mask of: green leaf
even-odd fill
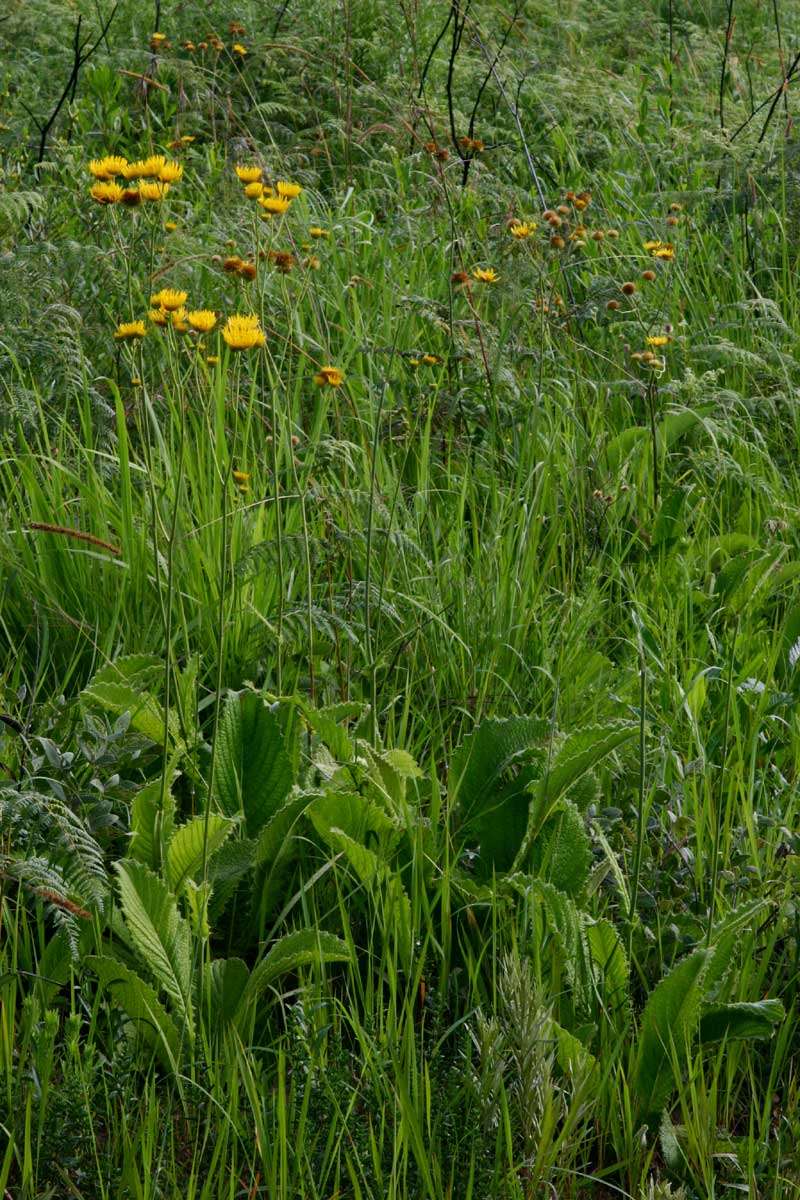
[[[603,1009],[616,1024],[627,1024],[630,1013],[629,978],[629,963],[618,932],[608,920],[603,918],[592,922],[587,922],[584,929],[587,944],[592,962]]]
[[[301,930],[284,936],[272,946],[266,955],[253,969],[242,998],[242,1004],[253,1003],[265,989],[281,976],[304,967],[330,962],[349,962],[351,958],[350,950],[344,941],[329,933],[312,930]]]
[[[262,830],[256,843],[254,859],[255,865],[262,867],[269,866],[290,852],[291,834],[294,827],[301,816],[316,799],[319,794],[305,792],[291,796],[269,819]]]
[[[213,960],[206,975],[207,998],[206,1011],[212,1026],[219,1031],[235,1022],[250,979],[250,972],[243,960],[234,957]]]
[[[176,830],[169,841],[166,860],[166,877],[172,891],[177,894],[187,879],[195,879],[209,859],[224,843],[234,827],[234,822],[215,813],[207,813],[190,820]]]
[[[569,788],[587,772],[593,769],[600,761],[635,735],[637,726],[630,724],[616,724],[604,726],[595,726],[579,730],[567,736],[559,748],[549,770],[538,785],[538,799],[540,806],[546,802],[548,808]]]
[[[589,1074],[597,1068],[597,1060],[580,1040],[553,1019],[551,1023],[551,1029],[556,1045],[556,1059],[561,1070],[567,1075],[571,1077]]]
[[[159,1000],[154,989],[124,963],[112,957],[103,955],[89,955],[84,962],[97,976],[103,989],[109,992],[115,1001],[126,1014],[134,1027],[136,1034],[156,1049],[163,1061],[174,1068],[180,1053],[180,1031]]]
[[[223,813],[230,817],[243,814],[248,835],[254,838],[286,800],[295,780],[290,758],[286,750],[279,720],[258,694],[248,691],[228,697],[216,734],[216,751],[217,759],[214,783],[215,801]]]
[[[698,949],[680,962],[656,987],[650,995],[643,1014],[633,1078],[633,1090],[642,1119],[651,1119],[658,1115],[668,1100],[674,1086],[673,1069],[673,1051],[682,1056],[697,1032],[705,974],[713,951]]]
[[[161,865],[162,848],[171,838],[174,823],[175,801],[171,790],[172,780],[163,789],[163,810],[162,805],[162,780],[158,779],[139,789],[134,798],[131,815],[131,838],[129,853],[131,857],[158,871]]]
[[[385,903],[385,921],[391,922],[398,940],[399,951],[406,966],[411,962],[412,918],[410,900],[399,877],[378,855],[337,828],[331,828],[328,837],[333,848],[343,852],[349,864],[362,883],[370,889],[382,890]]]
[[[193,1038],[193,1010],[191,998],[191,933],[188,924],[178,911],[176,899],[159,877],[142,864],[131,860],[122,860],[115,864],[119,879],[121,906],[131,941],[147,968],[169,996],[189,1035]]]
[[[394,824],[388,815],[373,801],[355,792],[330,791],[314,799],[308,809],[308,814],[317,832],[329,845],[333,844],[332,830],[336,828],[355,841],[375,847],[386,845],[396,831]]]
[[[548,820],[533,847],[533,860],[535,872],[551,882],[559,890],[571,896],[577,895],[586,883],[591,865],[592,854],[590,841],[584,825],[584,821],[576,806],[567,800],[563,800],[557,812]]]
[[[742,1002],[719,1005],[707,1009],[702,1015],[700,1021],[700,1040],[705,1044],[725,1040],[735,1040],[770,1037],[774,1031],[775,1027],[785,1019],[785,1010],[783,1005],[778,999],[767,999],[756,1002]]]

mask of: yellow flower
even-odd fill
[[[232,470],[232,477],[237,484],[244,484],[249,483],[250,479],[250,474],[251,473],[239,470]]]
[[[160,308],[150,309],[148,316],[150,321],[159,326],[166,326],[168,322],[168,315],[166,310]]]
[[[666,335],[654,335],[646,337],[646,345],[653,347],[661,347],[667,345],[672,339]]]
[[[654,257],[664,260],[670,260],[674,259],[675,250],[670,244],[665,244],[652,252]]]
[[[225,272],[230,274],[234,274],[238,273],[243,264],[241,258],[237,256],[230,256],[223,260],[222,267]]]
[[[511,225],[509,229],[510,234],[516,239],[522,240],[530,237],[536,228],[535,224],[531,224],[523,222],[518,222]]]
[[[263,184],[257,180],[246,184],[244,187],[244,194],[247,198],[258,199],[262,194],[264,190]]]
[[[151,36],[151,42],[160,43],[166,41],[166,35],[160,32],[154,32]]]
[[[184,169],[182,165],[176,162],[171,162],[167,161],[160,169],[158,175],[159,179],[163,182],[170,183],[177,182],[182,178]]]
[[[155,306],[159,306],[167,311],[176,311],[184,305],[187,298],[187,292],[175,289],[165,288],[151,296],[150,301],[151,305]]]
[[[302,187],[297,183],[282,181],[278,181],[276,185],[277,192],[280,197],[291,200],[296,198],[302,193]]]
[[[115,339],[120,340],[134,340],[143,338],[146,333],[146,328],[143,321],[132,321],[134,322],[119,323],[114,334]]]
[[[282,197],[262,196],[258,201],[259,205],[265,210],[265,215],[282,214],[289,210],[291,203],[291,199]]]
[[[140,195],[143,200],[153,201],[162,200],[166,195],[169,190],[170,185],[166,183],[147,180],[140,181],[139,190]]]
[[[231,349],[236,351],[253,349],[265,345],[265,337],[259,323],[258,316],[249,316],[235,315],[228,318],[222,332],[224,340]]]
[[[499,277],[493,268],[475,268],[472,273],[474,279],[480,282],[487,283],[494,283],[499,281]]]
[[[122,195],[121,200],[122,204],[128,207],[136,207],[141,203],[142,197],[139,188],[125,188]]]
[[[422,363],[429,365],[434,365],[440,362],[438,356],[428,353],[422,356]]]
[[[127,164],[127,160],[121,156],[108,155],[98,160],[92,160],[87,167],[91,175],[100,180],[108,180],[119,174],[122,174]]]
[[[341,370],[333,366],[323,366],[314,377],[314,382],[320,386],[340,387],[344,381],[344,375]]]
[[[239,165],[235,166],[235,171],[241,182],[246,183],[257,182],[261,180],[262,172],[262,168],[255,164],[245,165]]]
[[[210,355],[206,357],[206,363],[209,365],[216,365],[219,361],[219,355]]]
[[[122,198],[124,189],[114,182],[98,182],[93,185],[90,190],[90,194],[95,201],[101,204],[111,204],[118,203]]]
[[[214,327],[217,319],[215,312],[208,310],[194,310],[187,313],[187,319],[190,326],[198,332],[206,333],[211,331]]]
[[[648,240],[643,243],[643,248],[647,251],[653,251],[658,249],[662,247],[663,243],[659,240]]]
[[[247,53],[247,48],[240,43],[234,43],[232,46],[232,52],[240,56],[240,57],[244,57]]]
[[[178,309],[170,312],[172,325],[177,332],[184,333],[188,332],[190,327],[187,321],[187,311],[183,306]]]
[[[142,176],[147,177],[158,178],[162,170],[166,164],[166,158],[162,153],[156,155],[152,155],[145,159],[142,164]]]
[[[309,269],[314,270],[319,270],[321,267],[321,261],[317,255],[309,255],[304,261],[304,266]]]
[[[164,226],[165,230],[170,232],[175,231],[178,227],[176,221],[166,221]]]

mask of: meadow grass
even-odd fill
[[[798,469],[797,145],[793,125],[795,3],[602,5],[348,1],[336,4],[142,6],[12,2],[1,26],[0,405],[0,1194],[16,1197],[381,1199],[800,1197],[798,1093]],[[132,163],[158,153],[183,170],[150,166],[170,188],[123,202],[97,203],[88,163],[113,153]],[[287,205],[270,214],[236,174],[245,164]],[[237,350],[229,317],[251,315],[252,346]],[[207,333],[190,326],[196,309],[215,315]],[[186,293],[173,320],[162,288]],[[70,83],[74,45],[89,55]]]

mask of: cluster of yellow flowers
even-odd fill
[[[95,181],[90,190],[91,197],[101,205],[120,204],[134,208],[144,202],[162,200],[169,190],[171,184],[178,182],[183,177],[183,166],[179,163],[167,160],[164,155],[157,154],[141,160],[130,163],[124,156],[108,155],[88,163],[88,171]],[[127,183],[136,181],[137,186],[125,186],[117,182],[118,176]]]
[[[186,310],[187,292],[165,287],[150,297],[149,320],[158,327],[170,326],[180,333],[208,334],[217,326],[217,313],[207,309]],[[254,349],[263,346],[266,340],[258,317],[254,315],[233,315],[228,317],[222,329],[223,339],[231,349],[237,351]],[[139,340],[146,335],[145,321],[119,323],[114,335],[118,341]],[[212,362],[219,361],[212,355],[207,361]]]
[[[299,184],[287,181],[278,181],[274,187],[263,182],[263,169],[256,164],[240,164],[235,167],[236,174],[243,186],[244,195],[250,199],[255,199],[262,210],[262,216],[268,219],[275,215],[283,215],[288,211],[293,200],[301,194],[303,188]]]

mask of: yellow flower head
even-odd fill
[[[264,345],[266,340],[263,332],[260,327],[258,317],[252,316],[235,315],[228,318],[222,332],[224,340],[232,350],[241,351],[257,348]]]
[[[255,182],[247,183],[244,187],[244,193],[247,198],[254,199],[258,199],[263,194],[264,188],[263,184],[258,181],[253,181]]]
[[[663,260],[669,261],[674,259],[674,247],[668,244],[665,244],[652,252],[654,257]]]
[[[151,305],[155,306],[159,306],[169,312],[176,311],[184,305],[187,298],[187,292],[175,289],[165,288],[151,296],[150,301]]]
[[[90,192],[91,196],[97,203],[106,205],[118,203],[122,198],[124,189],[114,182],[97,182],[91,187]]]
[[[154,32],[151,36],[151,42],[161,43],[167,40],[166,35],[161,32]]]
[[[184,169],[180,163],[167,161],[163,165],[159,170],[158,177],[162,182],[171,183],[179,181],[182,178]]]
[[[117,175],[122,174],[127,164],[127,160],[122,156],[109,155],[97,160],[92,160],[88,165],[88,169],[91,175],[100,180],[108,180]]]
[[[190,326],[195,330],[202,333],[208,333],[214,328],[217,319],[215,313],[210,310],[194,310],[187,313],[187,319]]]
[[[122,204],[128,207],[136,207],[141,203],[142,197],[139,188],[124,188],[121,200]]]
[[[142,180],[139,185],[139,191],[142,199],[149,201],[159,201],[164,199],[169,190],[169,184],[160,181]]]
[[[151,322],[162,327],[167,325],[169,319],[166,310],[159,308],[154,308],[149,311],[148,316]]]
[[[232,473],[233,480],[238,484],[247,484],[250,480],[250,474],[251,473],[239,470],[233,470]]]
[[[313,238],[327,238],[331,236],[328,230],[322,227],[316,226],[312,226],[309,230],[309,235]]]
[[[232,52],[240,57],[244,57],[247,53],[247,48],[242,44],[237,42],[232,44]]]
[[[319,270],[321,267],[321,261],[317,255],[309,255],[304,261],[304,266],[309,269],[314,270]]]
[[[183,307],[181,307],[170,312],[170,316],[173,328],[180,333],[184,333],[188,332],[190,327],[187,321],[187,310]]]
[[[333,366],[323,366],[314,377],[314,382],[319,386],[340,387],[344,381],[344,375],[341,370]]]
[[[657,240],[648,240],[643,243],[643,247],[646,251],[651,252],[660,248],[665,244],[661,241],[656,239]]]
[[[516,222],[509,227],[510,234],[516,239],[521,240],[529,238],[535,230],[536,226],[533,224],[522,222]]]
[[[438,364],[440,360],[439,360],[438,356],[428,353],[427,353],[422,356],[421,362],[427,365],[434,365]]]
[[[472,273],[474,279],[480,282],[487,283],[495,283],[499,281],[499,276],[493,268],[475,268]]]
[[[166,165],[166,160],[165,156],[161,154],[152,155],[145,159],[142,164],[142,177],[159,178],[163,169]]]
[[[243,183],[250,183],[260,181],[262,176],[262,168],[256,164],[240,165],[235,166],[235,171],[239,179]]]
[[[170,232],[174,231],[179,227],[175,221],[166,221],[164,227],[166,231]]]
[[[211,366],[216,365],[219,361],[219,355],[210,355],[206,357],[206,363]]]
[[[119,323],[114,334],[115,339],[120,340],[135,340],[143,338],[146,333],[146,329],[144,321],[132,321],[134,322]]]
[[[283,198],[291,200],[296,198],[302,193],[302,187],[297,183],[282,181],[278,181],[276,185],[277,195]]]
[[[284,214],[289,208],[291,204],[291,199],[282,197],[268,196],[263,196],[257,201],[264,210],[265,215],[270,216],[277,214]]]
[[[662,347],[668,344],[672,339],[666,335],[654,335],[646,337],[646,344],[651,347]]]

